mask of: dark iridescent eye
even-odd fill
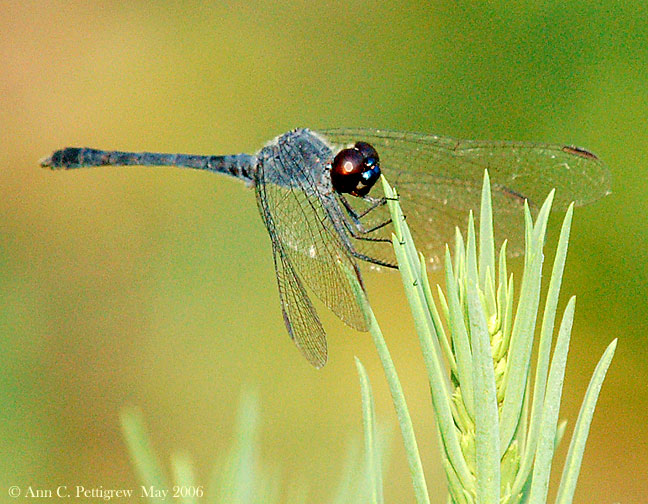
[[[374,164],[379,162],[379,157],[377,152],[373,146],[366,142],[360,141],[356,142],[354,147],[361,153],[366,160],[374,160]]]
[[[365,170],[364,161],[364,157],[362,153],[355,148],[341,150],[334,158],[331,168],[331,181],[334,189],[341,193],[353,193],[357,187],[361,174]]]
[[[376,150],[369,144],[361,141],[356,143],[353,148],[343,149],[335,156],[331,168],[331,179],[333,187],[337,192],[344,193],[349,193],[355,196],[364,196],[368,193],[380,176],[379,158]]]

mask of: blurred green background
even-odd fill
[[[569,435],[590,375],[605,346],[617,336],[620,344],[599,401],[576,497],[578,502],[645,502],[647,497],[648,359],[648,205],[648,9],[644,1],[607,2],[362,2],[277,1],[213,2],[0,2],[0,244],[1,412],[0,501],[5,503],[9,485],[133,487],[136,483],[119,431],[118,412],[128,404],[142,407],[158,451],[166,456],[177,449],[192,453],[203,485],[214,460],[229,446],[240,390],[255,386],[261,399],[263,460],[283,474],[286,486],[307,484],[311,503],[331,497],[349,442],[362,435],[359,390],[353,356],[360,356],[373,380],[378,415],[393,429],[391,463],[385,478],[387,502],[411,502],[413,495],[386,384],[368,335],[351,330],[320,309],[329,337],[330,363],[321,371],[312,370],[287,337],[279,308],[270,247],[251,190],[228,178],[171,169],[102,169],[56,174],[38,168],[37,159],[67,145],[212,154],[254,152],[270,139],[294,127],[366,126],[430,132],[458,137],[572,143],[591,149],[606,161],[614,174],[613,195],[576,213],[562,297],[579,296],[561,417],[570,419]],[[434,502],[446,502],[423,366],[397,274],[368,274],[369,297],[388,340],[410,402]],[[515,260],[511,269],[518,275],[522,262]]]

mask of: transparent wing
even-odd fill
[[[312,167],[302,157],[302,152],[289,144],[281,144],[273,147],[275,152],[271,160],[261,164],[258,170],[256,187],[258,204],[275,250],[275,262],[280,289],[283,312],[287,327],[297,345],[306,353],[305,348],[325,346],[325,337],[304,286],[311,291],[347,325],[362,331],[366,331],[366,323],[353,294],[345,269],[361,279],[356,263],[336,230],[328,212],[324,207],[313,177]]]
[[[512,239],[510,252],[514,254],[521,252],[523,224],[520,211],[526,198],[532,210],[538,208],[553,187],[557,190],[553,209],[565,209],[572,200],[579,206],[595,201],[610,192],[610,173],[601,161],[592,154],[577,147],[493,141],[465,141],[430,135],[367,129],[335,129],[321,131],[322,135],[339,148],[360,140],[368,142],[376,148],[380,157],[381,169],[387,178],[398,190],[403,208],[416,239],[425,249],[432,262],[442,256],[445,242],[452,244],[455,226],[464,230],[468,209],[478,215],[484,169],[488,169],[492,185],[493,209],[495,215],[496,237]]]
[[[283,317],[290,336],[308,361],[317,368],[323,367],[327,360],[327,344],[324,329],[310,300],[286,253],[273,245],[274,260],[278,284]]]
[[[442,180],[436,182],[434,191],[425,199],[414,196],[408,185],[400,183],[392,183],[398,190],[400,204],[404,210],[408,225],[414,236],[415,242],[421,249],[429,263],[428,268],[436,269],[441,267],[446,243],[453,247],[456,226],[465,236],[468,220],[468,210],[472,209],[478,223],[481,194],[481,184],[463,184],[461,188],[462,195],[460,199],[451,196],[459,189],[453,184]],[[493,187],[492,192],[493,205],[497,210],[497,217],[494,221],[494,233],[498,242],[508,238],[507,252],[510,257],[523,253],[524,247],[523,237],[524,225],[522,209],[523,199],[504,196]],[[363,253],[384,262],[396,264],[391,243],[373,241],[353,240],[354,247]],[[390,218],[386,205],[372,211],[363,222],[367,227]],[[386,226],[366,236],[374,238],[390,238],[393,231],[391,226]],[[364,201],[358,198],[347,198],[353,207],[361,211]],[[382,188],[377,185],[370,194],[378,198],[383,196]]]

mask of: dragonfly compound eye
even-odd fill
[[[357,142],[353,148],[345,149],[341,150],[334,158],[331,169],[331,180],[334,189],[341,193],[349,193],[355,196],[365,196],[370,190],[380,176],[379,159],[376,150],[369,144],[365,142]]]
[[[356,188],[360,181],[361,173],[365,170],[364,157],[358,150],[351,148],[341,150],[334,158],[331,168],[331,180],[334,189],[341,193],[352,193]]]
[[[378,154],[375,148],[370,144],[366,142],[360,141],[355,143],[354,148],[360,152],[365,159],[365,164],[378,164],[379,160]]]

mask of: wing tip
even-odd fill
[[[328,359],[328,355],[326,341],[320,342],[314,346],[310,345],[309,346],[303,345],[294,340],[302,354],[306,359],[314,368],[319,369],[323,368],[326,364]]]
[[[316,338],[306,339],[302,337],[297,337],[294,330],[288,314],[284,306],[282,306],[282,313],[286,329],[291,339],[308,362],[317,369],[321,369],[327,363],[328,357],[327,345],[326,338],[320,323],[317,321],[321,334]]]

